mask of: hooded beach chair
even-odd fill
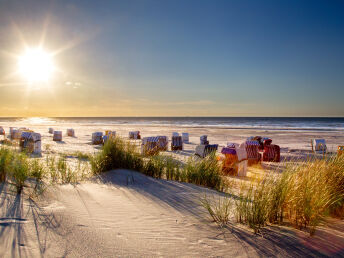
[[[103,144],[103,133],[101,132],[95,132],[93,133],[92,134],[92,144],[95,145]]]
[[[312,139],[311,141],[312,151],[319,154],[325,154],[327,149],[326,143],[325,139]]]
[[[183,144],[182,137],[180,136],[172,136],[171,146],[171,150],[173,151],[178,150],[183,150]]]
[[[53,141],[62,141],[62,131],[54,131],[53,136]]]
[[[259,149],[260,143],[259,145],[258,141],[254,141],[250,140],[245,142],[245,146],[247,154],[248,165],[255,164],[259,163],[261,160],[261,154],[259,153]]]
[[[206,145],[202,144],[197,146],[196,145],[195,154],[196,155],[202,158],[203,158],[212,153],[217,151],[218,147],[218,144],[214,144],[212,145],[208,144]]]
[[[133,131],[129,132],[129,139],[141,139],[140,132],[141,131]]]
[[[189,143],[189,133],[182,133],[182,139],[183,143]]]
[[[159,137],[144,137],[142,140],[141,147],[141,151],[142,155],[154,155],[158,153],[159,153]]]
[[[158,145],[157,143],[159,150],[160,151],[167,151],[168,149],[168,137],[166,136],[157,136],[158,138]]]
[[[67,136],[74,137],[75,137],[75,133],[74,129],[70,128],[68,129],[67,130]]]
[[[229,143],[228,142],[227,147],[222,148],[221,152],[225,157],[223,161],[222,167],[222,171],[226,173],[229,173],[235,175],[242,176],[246,176],[247,174],[247,164],[248,166],[246,147],[246,143],[240,144],[241,145],[234,143]]]
[[[200,137],[200,143],[201,145],[205,145],[209,144],[209,141],[207,139],[207,135],[203,135],[201,136]]]
[[[48,131],[49,134],[53,134],[54,133],[54,129],[53,128],[49,128]]]
[[[25,151],[29,153],[41,154],[41,135],[38,133],[23,131],[25,132],[22,132],[19,145],[21,150],[21,151]]]
[[[268,144],[270,145],[265,145],[264,148],[263,157],[263,161],[272,162],[280,162],[280,147],[278,145],[272,144]]]

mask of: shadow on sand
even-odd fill
[[[247,252],[248,257],[253,248],[260,256],[305,257],[324,257],[328,256],[335,257],[343,257],[344,253],[344,248],[339,246],[337,242],[332,240],[337,237],[330,232],[324,233],[319,229],[314,237],[310,237],[307,232],[298,231],[291,228],[272,226],[264,228],[261,235],[254,234],[243,226],[235,224],[220,229],[214,223],[210,223],[207,214],[200,204],[200,197],[206,193],[207,195],[224,196],[224,194],[210,189],[204,188],[191,184],[152,178],[148,177],[136,172],[125,170],[115,170],[100,175],[98,179],[100,182],[113,185],[115,187],[126,187],[145,197],[153,200],[156,204],[163,205],[168,205],[181,212],[190,214],[201,222],[207,223],[218,234],[213,236],[214,239],[221,239],[227,241],[238,241]],[[133,177],[133,182],[128,183],[127,177]],[[314,242],[311,246],[310,241]]]

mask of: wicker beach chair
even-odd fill
[[[71,137],[75,137],[75,133],[74,129],[70,128],[68,129],[67,130],[66,134],[67,132],[67,136]]]
[[[101,132],[95,132],[93,133],[92,134],[92,144],[95,145],[103,144],[103,133]]]
[[[57,142],[62,141],[62,131],[54,131],[53,136],[53,141],[59,141]]]
[[[183,145],[182,136],[172,136],[171,146],[171,150],[173,151],[178,150],[183,150]]]
[[[280,147],[277,145],[272,144],[264,146],[263,159],[263,161],[272,162],[280,162]]]
[[[182,133],[182,139],[183,143],[189,143],[189,133]]]
[[[129,132],[129,139],[141,139],[140,132],[141,131],[133,131]]]
[[[21,151],[25,151],[29,153],[40,154],[41,152],[41,136],[39,133],[29,132],[22,132],[19,144]]]
[[[53,128],[49,128],[48,131],[49,134],[53,134],[54,133],[54,129]]]
[[[261,160],[261,155],[259,152],[259,143],[256,141],[254,141],[250,140],[252,141],[247,141],[245,142],[245,146],[247,154],[248,165],[256,164],[260,162]]]
[[[226,147],[222,148],[221,152],[224,156],[225,157],[222,164],[222,171],[227,174],[229,174],[241,176],[246,176],[247,174],[247,164],[248,166],[246,147],[246,143],[240,145],[235,143],[229,143]]]
[[[326,142],[325,139],[311,139],[311,141],[312,151],[318,154],[325,154],[327,150]]]

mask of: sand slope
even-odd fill
[[[312,256],[337,256],[344,255],[344,223],[336,221],[336,228],[320,229],[314,238],[309,238],[307,233],[285,228],[270,227],[264,230],[264,237],[255,235],[245,228],[238,226],[221,229],[211,222],[199,203],[199,199],[206,191],[208,195],[219,194],[211,190],[189,184],[150,178],[138,173],[125,170],[115,170],[75,187],[70,185],[58,186],[50,190],[38,201],[33,201],[23,197],[13,195],[7,186],[1,185],[0,214],[0,257],[7,257],[59,257],[63,256],[72,257],[140,257],[144,256],[149,257],[213,257],[217,256],[228,257],[276,256],[285,257]]]

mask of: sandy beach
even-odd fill
[[[233,217],[231,225],[221,228],[212,222],[204,208],[199,203],[204,194],[222,199],[223,194],[206,188],[185,183],[154,179],[133,171],[123,170],[114,170],[89,179],[76,185],[59,185],[51,187],[40,197],[33,199],[24,194],[20,196],[13,194],[8,185],[1,185],[0,257],[39,257],[113,257],[123,257],[239,257],[276,256],[282,257],[321,256],[341,257],[344,253],[344,221],[334,219],[327,225],[321,226],[313,238],[306,232],[283,226],[268,226],[258,236],[246,227],[236,224]],[[190,143],[184,145],[185,150],[177,152],[168,151],[164,153],[185,162],[192,153],[199,142],[199,135],[207,134],[210,142],[224,146],[228,142],[242,142],[250,135],[260,135],[272,137],[274,143],[281,146],[282,159],[302,160],[311,153],[310,138],[325,138],[329,149],[335,150],[338,144],[344,142],[344,132],[332,131],[304,131],[236,129],[196,127],[144,126],[129,125],[62,123],[12,122],[9,126],[26,127],[42,134],[42,157],[53,154],[67,154],[67,159],[73,163],[73,158],[68,156],[77,151],[89,153],[96,153],[100,147],[91,144],[91,133],[97,131],[112,130],[117,132],[118,136],[127,137],[129,131],[140,130],[142,136],[165,135],[169,136],[174,132],[188,132],[190,136]],[[48,133],[48,127],[63,131],[63,141],[59,143],[52,141],[52,135]],[[76,137],[66,137],[66,128],[74,128]],[[7,132],[9,124],[1,123]],[[252,173],[253,168],[249,168],[249,177]],[[128,182],[128,176],[134,180]],[[271,164],[265,163],[266,168]],[[283,166],[284,162],[278,165]]]

